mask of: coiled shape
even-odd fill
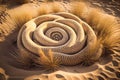
[[[59,13],[43,15],[29,21],[25,24],[24,24],[19,33],[17,43],[19,49],[22,50],[28,51],[34,54],[38,55],[38,52],[41,48],[46,54],[47,56],[47,50],[51,49],[53,52],[54,59],[58,59],[59,62],[64,65],[75,65],[82,62],[83,61],[83,57],[91,55],[89,52],[90,47],[92,47],[93,43],[95,43],[97,42],[97,38],[92,28],[86,23],[80,19],[76,16],[70,13],[63,12],[59,12]],[[92,54],[93,56],[90,58],[94,59],[98,59],[100,56],[102,52],[100,45]]]

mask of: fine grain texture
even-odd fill
[[[120,80],[120,34],[119,1],[117,0],[58,0],[45,0],[47,1],[41,0],[33,0],[29,3],[23,4],[16,4],[16,2],[12,4],[8,3],[3,7],[3,5],[0,6],[0,60],[0,67],[3,69],[0,69],[0,80],[9,78],[9,80]],[[5,77],[6,73],[10,77]],[[15,1],[11,0],[9,1]]]
[[[102,48],[100,45],[100,44],[96,46],[98,48],[91,53],[89,52],[90,46],[91,48],[93,44],[97,43],[97,38],[94,32],[91,27],[76,16],[69,13],[61,12],[62,13],[58,13],[49,15],[43,15],[31,20],[24,25],[23,26],[19,33],[18,38],[18,48],[26,50],[38,55],[38,51],[42,48],[43,52],[47,52],[50,48],[53,52],[54,59],[57,59],[61,64],[66,65],[75,65],[82,62],[83,60],[82,58],[86,56],[90,56],[92,59],[96,60],[101,56],[102,52]]]

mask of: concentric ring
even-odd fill
[[[44,15],[38,17],[29,21],[25,24],[23,26],[20,31],[18,36],[18,40],[17,45],[18,43],[18,48],[21,50],[27,51],[34,54],[39,55],[38,51],[41,49],[42,50],[45,52],[46,52],[51,49],[53,52],[54,59],[58,59],[59,62],[64,65],[75,65],[80,63],[84,60],[81,59],[86,56],[92,56],[91,58],[97,59],[101,56],[102,52],[102,50],[101,45],[98,45],[99,47],[91,53],[89,52],[93,44],[97,43],[97,39],[96,35],[91,27],[86,23],[73,14],[64,12],[60,12],[60,13]],[[47,56],[47,53],[46,54]]]

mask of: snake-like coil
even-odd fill
[[[89,50],[92,45],[97,42],[97,38],[92,28],[86,23],[76,16],[70,13],[63,12],[59,12],[59,13],[52,14],[42,15],[36,18],[29,21],[25,24],[24,24],[19,33],[18,36],[17,44],[19,49],[21,50],[25,50],[30,52],[31,53],[38,55],[38,52],[41,48],[44,52],[48,53],[47,52],[50,48],[53,52],[53,54],[54,58],[58,59],[61,64],[66,65],[75,65],[81,62],[83,58],[83,57],[91,55],[90,53],[89,55]],[[94,52],[92,58],[94,59],[98,59],[100,56],[102,52],[102,50],[99,46]]]

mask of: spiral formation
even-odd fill
[[[86,23],[76,16],[70,13],[63,12],[59,12],[59,13],[52,14],[42,15],[36,18],[29,21],[25,24],[24,24],[19,33],[18,36],[17,44],[19,49],[22,50],[27,51],[34,54],[38,55],[38,52],[41,48],[46,54],[47,56],[47,50],[51,49],[53,52],[54,59],[58,59],[61,64],[66,65],[74,65],[78,64],[82,62],[83,57],[87,56],[92,55],[91,59],[98,59],[101,55],[102,51],[101,47],[96,48],[96,50],[91,53],[93,54],[89,53],[89,49],[92,47],[93,43],[96,43],[97,41],[97,37],[94,32],[92,28]]]

